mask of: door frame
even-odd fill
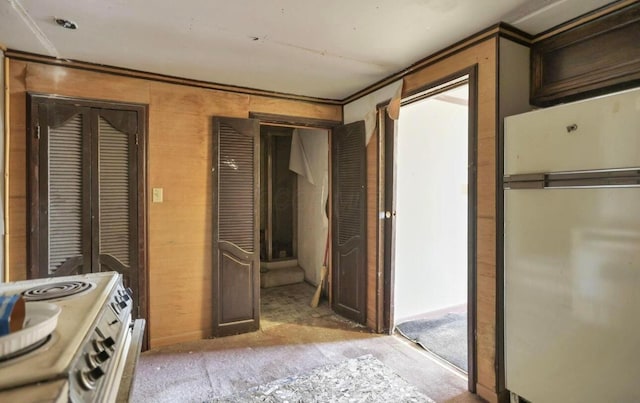
[[[36,172],[30,172],[30,167],[34,162],[36,169],[39,156],[38,119],[38,104],[64,104],[105,109],[122,109],[134,111],[138,114],[139,131],[137,135],[137,149],[138,155],[136,167],[137,171],[136,207],[137,243],[136,247],[138,264],[138,298],[137,317],[146,319],[149,324],[149,298],[147,221],[147,160],[148,122],[149,116],[147,104],[64,96],[33,92],[27,92],[27,169],[28,208],[29,210],[28,229],[39,229],[38,223],[30,220],[37,220],[40,201],[38,189],[39,181],[33,179]],[[30,239],[31,235],[27,234],[27,278],[36,278],[38,274],[37,250],[33,250]],[[150,340],[150,331],[145,331],[143,338],[143,351],[148,348]]]
[[[332,152],[332,143],[333,129],[344,124],[342,121],[302,117],[298,116],[274,114],[250,111],[248,115],[251,119],[258,119],[261,126],[265,125],[270,126],[283,126],[285,127],[315,129],[327,130],[328,142],[328,186],[327,203],[329,228],[328,229],[328,235],[329,241],[327,254],[328,270],[326,278],[323,287],[323,291],[328,297],[330,305],[332,302],[332,280],[332,265],[330,264],[332,257],[331,238],[332,240],[332,189],[333,185],[332,180],[332,168],[331,164]]]
[[[466,75],[469,89],[468,120],[468,202],[467,215],[468,219],[467,286],[467,315],[468,361],[468,391],[476,393],[477,369],[476,332],[477,324],[477,190],[478,104],[478,68],[476,64],[418,88],[404,95],[403,99],[437,88]],[[383,255],[382,263],[378,268],[378,276],[383,278],[383,302],[382,333],[393,334],[393,324],[395,260],[395,244],[396,230],[395,226],[396,158],[397,131],[396,122],[390,119],[386,113],[389,101],[378,104],[378,120],[381,136],[380,143],[379,164],[383,169],[380,188],[383,211],[387,217],[382,225]],[[434,92],[427,96],[434,96]]]

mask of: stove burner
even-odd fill
[[[68,281],[37,286],[29,289],[22,292],[23,298],[27,301],[39,301],[64,298],[81,293],[85,292],[96,286],[93,282],[79,281]]]

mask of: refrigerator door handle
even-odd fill
[[[545,186],[547,174],[542,173],[536,174],[519,174],[507,176],[504,177],[504,189],[543,189]]]
[[[628,169],[605,171],[560,172],[556,173],[517,174],[504,177],[503,183],[503,189],[532,189],[555,188],[578,187],[605,187],[609,186],[618,187],[637,187],[640,183],[640,169],[635,168]]]

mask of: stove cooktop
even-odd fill
[[[112,292],[119,280],[119,274],[111,272],[64,277],[30,280],[8,283],[0,283],[0,294],[9,294],[24,293],[27,302],[37,300],[57,304],[61,309],[56,329],[53,333],[50,341],[39,348],[25,355],[0,363],[0,390],[13,387],[60,378],[70,370],[74,359],[83,346],[85,339],[90,332],[94,331],[95,323],[99,314],[108,303]]]

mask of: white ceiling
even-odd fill
[[[247,0],[54,0],[0,0],[0,43],[7,48],[74,60],[84,61],[206,81],[322,98],[343,99],[431,54],[503,20],[533,35],[565,21],[606,4],[612,0]],[[64,29],[55,24],[54,16],[76,21],[79,27],[76,31]]]

